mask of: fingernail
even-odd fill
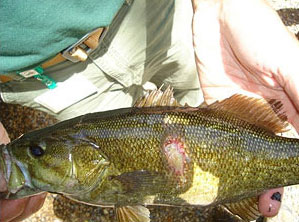
[[[272,200],[277,200],[275,201],[281,202],[281,193],[280,192],[277,192],[273,193],[273,195],[271,197]]]

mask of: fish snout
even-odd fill
[[[7,191],[7,181],[6,183],[4,168],[5,170],[4,166],[4,162],[1,154],[0,156],[0,199],[4,199],[2,197],[3,193]]]
[[[8,175],[6,174],[10,173],[8,171],[8,167],[9,169],[11,164],[10,158],[7,151],[6,146],[7,145],[0,145],[0,199],[5,199],[6,195],[7,197],[8,190],[7,183]]]
[[[7,145],[0,145],[0,199],[8,199],[11,193],[12,194],[13,194],[17,192],[25,186],[25,178],[22,171],[19,167],[15,162],[9,153],[7,147]]]

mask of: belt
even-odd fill
[[[104,28],[98,28],[88,33],[75,43],[59,53],[54,57],[40,65],[43,69],[50,67],[67,60],[74,62],[74,63],[86,60],[88,56],[92,51],[98,47],[100,40],[101,35],[104,30]],[[0,82],[7,82],[13,80],[13,78],[9,77],[10,76],[2,75],[0,73]],[[32,70],[28,70],[29,73]]]

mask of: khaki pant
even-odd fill
[[[192,44],[192,32],[191,28],[192,18],[192,8],[191,1],[181,0],[174,1],[168,0],[135,0],[130,6],[124,5],[113,21],[100,45],[89,57],[86,62],[74,63],[67,61],[51,67],[45,70],[45,74],[51,77],[58,82],[64,81],[75,74],[81,73],[98,88],[98,93],[87,98],[56,114],[35,102],[34,98],[48,90],[42,83],[35,79],[31,78],[24,81],[13,81],[0,85],[2,101],[9,103],[15,103],[45,111],[55,116],[60,120],[66,119],[86,113],[132,106],[135,100],[144,94],[144,84],[149,81],[159,86],[163,84],[166,86],[171,85],[174,89],[175,96],[181,104],[187,103],[193,106],[199,105],[202,100]]]

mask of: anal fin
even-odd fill
[[[125,206],[117,207],[115,208],[116,214],[116,221],[119,222],[150,222],[150,212],[146,207],[139,205],[135,205],[137,206]]]
[[[258,209],[258,197],[252,197],[254,198],[245,199],[238,202],[234,203],[225,204],[224,206],[226,209],[227,210],[233,214],[237,215],[239,217],[243,220],[247,222],[249,222],[253,220],[255,220],[261,216]]]

